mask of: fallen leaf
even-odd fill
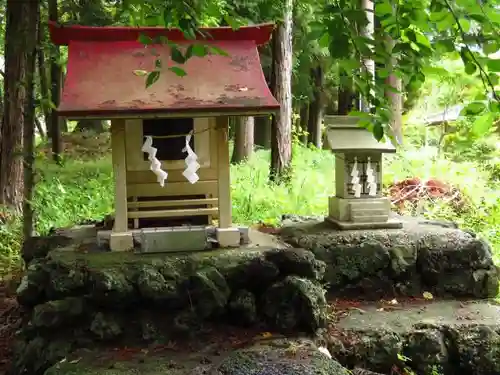
[[[263,338],[270,338],[274,335],[272,333],[268,332],[263,332],[260,336]]]
[[[148,72],[144,70],[134,70],[133,73],[137,76],[144,76],[148,74]]]
[[[73,360],[68,363],[72,364],[75,364],[79,362],[80,362],[81,358],[80,358]]]
[[[423,294],[423,298],[427,300],[431,300],[433,299],[433,295],[429,292],[424,292]]]

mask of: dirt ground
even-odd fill
[[[9,368],[13,336],[20,325],[21,318],[20,309],[14,296],[10,295],[8,285],[5,283],[0,283],[0,375],[5,375],[8,367]]]

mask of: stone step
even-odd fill
[[[372,223],[384,222],[388,220],[388,215],[351,215],[351,218],[353,222]]]
[[[338,314],[341,310],[343,316],[332,324],[328,336],[330,353],[341,363],[350,367],[361,365],[370,370],[385,374],[392,373],[412,373],[403,371],[406,366],[417,374],[500,374],[500,307],[497,303],[484,300],[468,301],[445,300],[435,301],[419,301],[389,301],[385,303],[346,304],[338,301],[333,304]],[[391,372],[395,366],[399,367],[399,372]],[[407,356],[406,362],[400,360]]]
[[[388,216],[388,212],[386,210],[375,208],[371,208],[365,209],[359,208],[361,209],[351,209],[351,216],[355,215],[356,216],[380,216],[378,215]]]
[[[388,209],[388,206],[387,201],[378,199],[362,199],[358,200],[353,200],[349,201],[349,204],[351,208],[351,210],[356,209],[377,209],[384,210],[384,211]]]

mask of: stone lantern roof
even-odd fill
[[[366,129],[358,126],[359,118],[352,116],[325,116],[325,124],[329,146],[334,153],[370,152],[387,153],[395,153],[396,149],[389,139],[379,142],[374,138],[373,134]]]

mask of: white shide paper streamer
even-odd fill
[[[161,162],[156,158],[157,148],[151,146],[153,142],[151,136],[145,136],[146,139],[141,149],[142,151],[148,154],[148,159],[151,163],[150,168],[153,173],[157,176],[157,181],[161,187],[164,187],[168,174],[167,172],[161,169]]]
[[[375,173],[373,168],[371,164],[371,159],[369,156],[368,158],[366,170],[367,181],[368,195],[371,196],[376,196],[377,192],[377,186]]]
[[[354,160],[354,164],[353,166],[350,174],[351,178],[351,183],[353,186],[354,195],[356,198],[360,198],[362,185],[360,183],[358,164],[357,158],[355,156]]]
[[[199,177],[196,173],[200,167],[200,165],[197,161],[198,157],[197,156],[192,149],[189,144],[192,136],[192,131],[185,137],[185,147],[181,150],[188,154],[185,160],[186,168],[183,173],[183,176],[192,184],[196,183],[199,179]]]

